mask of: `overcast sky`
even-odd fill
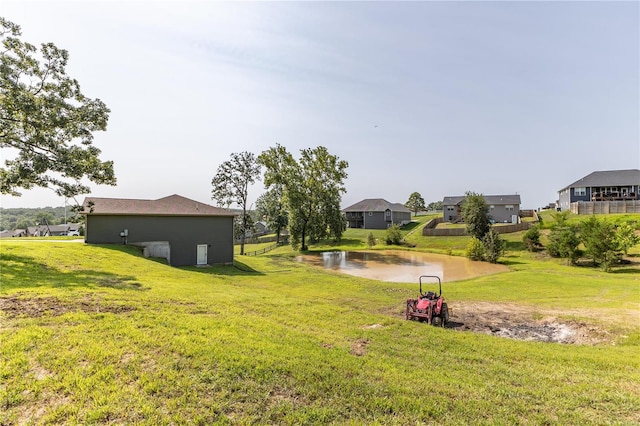
[[[211,180],[218,166],[234,152],[261,152],[279,142],[298,158],[300,149],[322,146],[349,163],[343,208],[369,197],[403,203],[417,190],[427,203],[471,191],[487,195],[520,194],[523,208],[538,208],[556,200],[558,190],[594,171],[640,168],[640,14],[638,1],[618,2],[256,2],[244,3],[191,1],[45,2],[2,0],[0,15],[21,26],[24,40],[36,44],[49,41],[70,52],[68,74],[78,80],[85,95],[103,100],[111,110],[107,132],[95,133],[95,145],[102,150],[102,159],[114,161],[118,186],[93,186],[91,196],[154,199],[176,194],[211,204]],[[49,190],[31,190],[18,197],[0,196],[3,208],[62,206],[64,201]],[[265,191],[261,181],[249,193],[252,201]]]

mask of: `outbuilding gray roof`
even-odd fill
[[[559,190],[558,192],[575,187],[610,187],[628,185],[640,185],[640,169],[630,169],[628,170],[596,171]]]
[[[154,200],[87,197],[84,201],[82,214],[119,215],[153,215],[157,216],[161,215],[170,216],[234,216],[233,212],[196,201],[175,194],[170,196]]]
[[[404,204],[398,203],[391,203],[383,199],[377,198],[379,199],[365,199],[342,210],[344,212],[383,212],[388,209],[394,212],[402,212],[408,213],[412,212],[403,205]]]
[[[490,205],[521,205],[521,199],[519,194],[515,194],[513,195],[482,195],[486,203]],[[448,196],[443,198],[443,205],[458,205],[466,200],[466,196]]]

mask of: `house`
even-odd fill
[[[482,195],[489,208],[489,216],[497,223],[517,223],[519,219],[521,202],[520,195],[516,194],[512,195]],[[467,196],[448,196],[443,198],[443,220],[446,222],[455,222],[462,218],[462,206]]]
[[[342,210],[345,213],[348,227],[353,228],[376,229],[386,229],[394,224],[401,225],[410,223],[411,219],[411,211],[402,204],[398,203],[391,203],[383,199],[366,199],[357,203]]]
[[[572,203],[581,201],[586,202],[640,200],[640,169],[630,169],[628,170],[596,171],[566,186],[558,191],[559,197],[558,206],[560,210],[569,210]]]
[[[201,265],[233,263],[233,224],[234,214],[230,211],[212,206],[177,195],[172,195],[156,200],[125,199],[88,197],[84,200],[82,214],[86,216],[85,227],[85,242],[93,244],[130,244],[142,247],[145,255],[155,257],[165,257],[171,266]]]

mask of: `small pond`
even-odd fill
[[[302,255],[297,257],[297,261],[307,263],[355,276],[387,282],[417,282],[420,275],[434,275],[440,277],[443,282],[456,281],[508,271],[506,266],[484,262],[472,261],[463,257],[424,253],[401,251],[376,251],[372,252],[362,251],[353,252],[345,251],[331,251],[310,255]]]

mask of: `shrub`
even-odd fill
[[[480,240],[473,236],[466,247],[466,255],[469,259],[479,261],[484,260],[485,250],[484,244]]]
[[[578,238],[576,228],[573,226],[555,226],[551,231],[547,248],[548,253],[553,257],[563,258],[567,258],[571,264],[575,264],[580,256],[580,251],[578,247],[580,243],[580,239]]]
[[[537,250],[541,248],[542,246],[540,242],[540,233],[538,225],[534,225],[525,233],[523,237],[523,241],[528,251],[532,252]]]
[[[368,247],[371,248],[376,245],[376,240],[372,232],[371,231],[368,235],[367,242]]]
[[[484,237],[482,241],[484,249],[484,259],[491,263],[497,263],[498,259],[504,252],[505,247],[505,243],[500,237],[498,233],[494,230],[490,229]]]
[[[401,233],[399,225],[395,224],[392,225],[392,226],[387,229],[386,241],[387,245],[400,245],[402,241],[402,233]]]

